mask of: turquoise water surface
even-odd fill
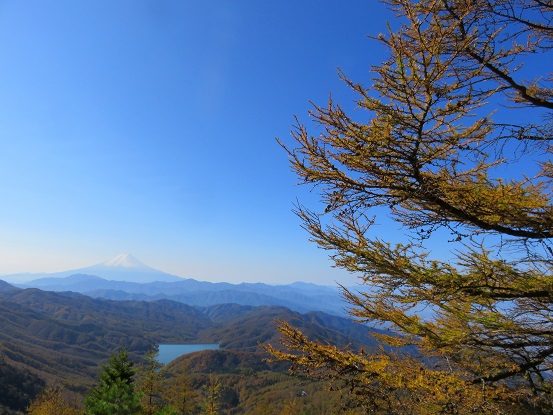
[[[205,350],[215,350],[219,349],[219,344],[159,344],[159,350],[158,359],[157,359],[160,363],[167,364],[173,360],[185,354]]]

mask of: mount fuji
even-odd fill
[[[160,271],[146,265],[130,254],[124,253],[102,263],[71,272],[71,274],[79,273],[80,274],[86,274],[98,276],[105,279],[121,281],[141,283],[158,282],[170,282],[181,281],[184,279],[177,276]]]
[[[71,277],[95,276],[107,280],[140,283],[163,282],[172,282],[183,281],[183,278],[157,270],[144,264],[129,253],[120,254],[113,258],[98,264],[83,268],[54,273],[28,274],[13,274],[0,277],[4,280],[16,282],[29,281],[46,283],[53,282],[59,282],[59,278]]]
[[[183,278],[157,270],[144,264],[130,254],[120,254],[113,258],[98,264],[83,268],[54,273],[26,274],[16,274],[0,276],[0,290],[37,288],[44,291],[80,293],[93,298],[102,298],[112,300],[152,301],[169,300],[200,307],[207,307],[218,304],[237,304],[251,306],[283,306],[298,312],[320,311],[339,316],[344,316],[343,301],[337,288],[303,283],[297,283],[285,285],[269,285],[262,283],[246,283],[234,284],[225,282],[213,283],[187,278]],[[2,279],[15,286],[1,287]]]

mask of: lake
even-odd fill
[[[158,359],[157,359],[160,363],[167,364],[173,360],[185,354],[205,350],[219,350],[219,344],[159,344],[159,350]]]

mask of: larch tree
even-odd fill
[[[265,346],[276,358],[291,361],[295,370],[333,381],[334,387],[347,386],[358,405],[371,411],[391,414],[452,413],[552,413],[553,299],[553,180],[552,145],[553,117],[552,60],[550,55],[553,44],[553,4],[551,0],[385,0],[397,18],[388,33],[373,37],[390,52],[385,62],[372,67],[372,82],[368,87],[339,74],[358,97],[355,114],[330,100],[327,106],[315,106],[311,114],[317,134],[311,134],[301,122],[292,132],[296,145],[282,143],[301,182],[315,187],[323,202],[321,209],[299,205],[296,211],[314,242],[329,252],[336,266],[359,276],[360,288],[342,289],[353,317],[368,324],[381,324],[390,329],[390,336],[381,336],[384,345],[394,346],[373,354],[358,353],[311,341],[284,321],[280,325],[283,348]],[[403,238],[400,242],[384,238],[380,225],[392,220]],[[447,256],[433,256],[432,247],[449,247]],[[420,355],[402,353],[406,345],[415,345]]]
[[[180,369],[176,370],[174,378],[168,379],[168,383],[164,389],[163,395],[165,400],[170,403],[171,407],[175,409],[175,412],[179,415],[191,415],[196,407],[198,395],[193,389],[190,378],[187,372],[187,368],[185,364],[181,364]]]
[[[211,373],[210,374],[207,383],[205,386],[205,401],[204,399],[202,414],[209,415],[215,415],[219,414],[220,402],[220,394],[221,384],[218,378]]]
[[[62,396],[62,388],[59,386],[51,386],[42,391],[32,403],[28,406],[26,413],[28,415],[78,415],[79,411],[68,403]]]
[[[144,361],[138,371],[137,390],[142,395],[141,399],[142,415],[154,415],[163,408],[163,402],[161,398],[163,386],[163,370],[165,366],[157,360],[159,354],[158,350],[154,349],[149,351],[145,354]]]

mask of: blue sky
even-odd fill
[[[275,136],[288,141],[295,114],[305,122],[310,100],[323,105],[331,92],[335,100],[349,102],[354,98],[336,76],[338,67],[355,80],[369,81],[368,68],[384,59],[380,46],[365,36],[386,31],[386,21],[393,18],[376,2],[363,0],[262,2],[241,0],[179,1],[158,0],[26,1],[0,1],[0,171],[0,275],[21,272],[52,272],[92,265],[127,251],[150,266],[188,278],[212,281],[285,283],[300,280],[325,284],[354,281],[352,277],[332,268],[326,254],[309,241],[292,211],[294,200],[315,204],[318,196],[297,185]]]

